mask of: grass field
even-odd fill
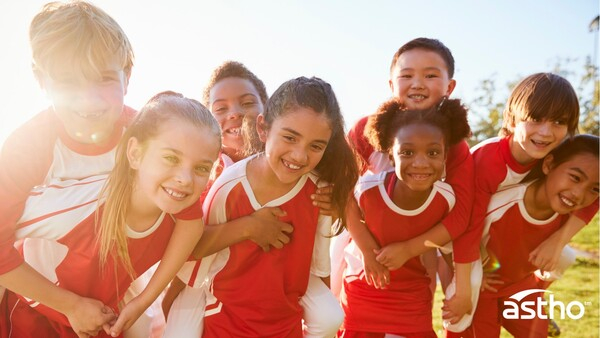
[[[555,300],[560,301],[566,304],[575,300],[584,304],[585,312],[584,316],[578,320],[574,320],[567,318],[563,320],[555,319],[562,332],[560,337],[567,338],[587,338],[600,337],[600,288],[598,256],[599,248],[599,228],[598,215],[594,220],[574,237],[571,246],[582,251],[582,257],[578,258],[576,264],[568,269],[562,279],[553,283],[549,289],[554,293]],[[434,327],[438,336],[443,337],[441,322],[441,310],[443,295],[439,286],[436,294],[433,314],[434,318]],[[509,333],[503,331],[501,337],[512,337]],[[557,312],[555,318],[559,317]]]

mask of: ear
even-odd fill
[[[391,77],[388,81],[389,87],[391,92],[393,93],[394,91],[394,85],[392,80]]]
[[[452,79],[451,79],[448,85],[446,93],[446,96],[449,97],[455,88],[456,86],[456,80]]]
[[[35,78],[38,84],[43,91],[47,90],[46,89],[46,80],[41,70],[39,70],[33,63],[32,66],[32,70]]]
[[[256,119],[256,127],[259,137],[259,138],[262,143],[266,143],[267,136],[268,132],[265,122],[263,114],[259,114]]]
[[[553,161],[554,159],[552,154],[548,154],[543,160],[542,166],[542,170],[545,175],[548,175],[553,166]]]
[[[143,156],[143,150],[142,146],[139,141],[135,137],[131,137],[128,141],[127,148],[127,157],[130,167],[135,170],[138,170]]]
[[[123,95],[125,96],[127,94],[128,88],[131,72],[128,73],[128,74],[124,72],[123,77],[124,75],[124,91]]]

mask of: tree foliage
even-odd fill
[[[557,58],[549,71],[562,76],[569,80],[577,93],[580,105],[580,117],[579,132],[599,135],[600,83],[598,76],[598,68],[592,61],[592,57],[587,57],[582,67],[578,69],[576,65],[578,60],[569,58],[563,59]],[[495,74],[483,80],[476,89],[477,96],[468,104],[471,113],[477,120],[471,122],[473,137],[471,143],[475,144],[488,138],[497,136],[502,124],[502,114],[510,92],[521,78],[516,79],[505,84],[506,88],[497,89]]]

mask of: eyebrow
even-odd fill
[[[428,70],[434,70],[442,72],[443,71],[442,69],[438,67],[433,67],[434,66],[430,67],[426,67],[423,69]],[[413,70],[416,68],[411,67],[408,67],[400,69],[400,73],[401,72],[405,70]]]
[[[302,136],[301,134],[293,129],[285,127],[282,128],[282,129],[291,133],[297,136]],[[316,140],[313,142],[321,143],[325,145],[329,144],[328,143],[328,141],[324,140]]]
[[[247,96],[251,96],[253,98],[258,99],[258,97],[254,94],[250,93],[246,93],[241,95],[237,98],[242,98],[242,99],[246,97]],[[214,104],[221,101],[226,101],[226,99],[220,98],[213,101],[212,104]]]
[[[569,169],[574,171],[585,177],[587,179],[588,177],[586,173],[584,171],[577,167],[573,167],[569,168]]]
[[[178,155],[183,156],[183,153],[180,151],[176,149],[168,147],[165,147],[161,149],[164,150],[170,151]],[[209,159],[204,159],[199,161],[201,162],[200,163],[206,164],[210,164],[214,163],[214,161]]]

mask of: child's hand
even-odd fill
[[[487,290],[492,292],[496,292],[499,291],[492,285],[500,285],[505,283],[503,281],[499,279],[499,275],[494,273],[488,273],[484,272],[482,280],[481,291]]]
[[[443,310],[442,319],[447,320],[452,324],[456,324],[465,314],[470,314],[472,310],[472,304],[471,299],[469,295],[460,295],[456,294],[451,298],[443,301],[442,312]]]
[[[99,301],[91,298],[79,297],[71,312],[65,314],[75,333],[81,338],[86,338],[92,336],[96,336],[100,330],[106,330],[116,320],[116,316],[111,308]]]
[[[377,256],[376,255],[376,260],[381,264],[385,266],[390,270],[394,270],[398,269],[403,266],[410,257],[408,256],[407,251],[403,242],[397,242],[388,245],[378,250],[374,250],[374,252]]]
[[[369,253],[371,254],[363,255],[363,264],[365,275],[365,279],[368,284],[378,289],[383,289],[389,284],[390,280],[390,276],[388,268],[376,261],[374,253]]]
[[[134,298],[128,303],[124,306],[113,325],[105,331],[109,336],[115,337],[119,336],[122,332],[130,328],[139,318],[147,308],[148,306],[142,302],[139,296]]]
[[[288,234],[293,231],[293,227],[289,223],[281,222],[278,218],[286,216],[286,212],[276,207],[266,207],[258,210],[249,216],[254,221],[249,229],[250,233],[249,238],[259,246],[267,253],[270,249],[271,245],[276,248],[281,248],[290,241]]]
[[[316,191],[316,193],[311,195],[311,198],[313,202],[313,206],[314,205],[320,208],[320,214],[326,216],[332,216],[333,220],[340,218],[337,212],[333,207],[331,201],[332,199],[333,185],[327,185],[329,186],[318,188]]]
[[[557,266],[559,260],[564,246],[558,237],[551,236],[543,242],[535,249],[530,253],[529,258],[529,262],[535,266],[539,269],[543,271],[550,271],[554,270]]]

